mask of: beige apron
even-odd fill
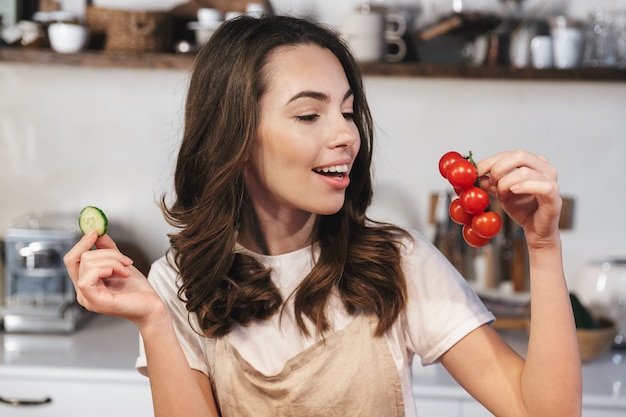
[[[283,416],[306,417],[344,417],[349,416],[372,417],[403,417],[405,413],[400,379],[385,338],[372,336],[378,321],[363,314],[354,319],[347,327],[327,337],[325,342],[319,342],[289,360],[279,374],[271,376],[263,375],[252,367],[224,337],[217,339],[208,339],[209,360],[217,403],[223,417],[272,417]]]

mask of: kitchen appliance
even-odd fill
[[[4,300],[1,311],[4,327],[7,332],[47,333],[69,333],[75,330],[90,314],[76,302],[75,290],[63,262],[63,257],[80,238],[76,217],[59,213],[46,213],[32,212],[17,218],[6,231],[4,248],[5,258]]]
[[[597,315],[609,318],[616,322],[618,330],[614,340],[613,348],[626,349],[626,258],[608,258],[596,261],[591,261],[583,270],[578,280],[574,283],[573,290],[584,305]]]

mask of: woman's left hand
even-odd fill
[[[520,150],[515,151],[503,152],[477,162],[477,169],[481,185],[499,200],[507,214],[524,229],[527,242],[529,246],[539,248],[546,245],[550,245],[558,235],[558,227],[562,203],[559,191],[557,170],[548,161],[545,157]]]

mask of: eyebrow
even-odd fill
[[[306,90],[297,94],[291,98],[288,102],[289,103],[301,98],[310,98],[321,101],[327,102],[331,99],[327,94],[314,91]],[[342,100],[342,102],[346,101],[349,97],[353,96],[353,92],[350,88],[345,94]]]

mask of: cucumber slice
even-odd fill
[[[79,227],[81,231],[85,234],[94,229],[100,237],[107,232],[108,221],[103,211],[98,208],[94,206],[87,206],[81,210],[78,220]]]

